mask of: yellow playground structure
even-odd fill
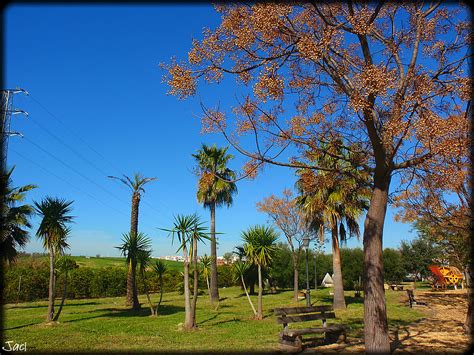
[[[445,288],[451,286],[457,287],[463,281],[463,276],[459,269],[453,266],[442,266],[431,265],[429,268],[433,275],[433,279],[432,288]]]

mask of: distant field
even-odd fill
[[[76,262],[80,267],[100,268],[111,267],[126,267],[126,262],[124,257],[98,257],[75,256],[71,256]],[[165,260],[162,260],[167,266],[169,270],[177,270],[182,271],[183,265],[181,262]],[[37,258],[43,258],[49,262],[49,257],[46,256],[42,257]],[[20,260],[26,258],[30,257],[26,256],[20,258]],[[158,260],[157,258],[152,260]]]

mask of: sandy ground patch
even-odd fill
[[[467,290],[433,291],[415,291],[415,300],[427,303],[427,307],[419,305],[413,306],[425,313],[425,317],[418,321],[405,326],[401,326],[390,329],[391,346],[394,353],[465,353],[469,348],[470,338],[463,333],[463,323],[466,317],[467,307]],[[349,337],[344,345],[334,344],[305,349],[303,353],[350,352],[364,352],[363,339],[354,339]],[[408,298],[405,297],[408,308]]]

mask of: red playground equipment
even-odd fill
[[[448,286],[452,286],[456,287],[463,281],[463,276],[459,269],[455,267],[451,266],[442,266],[430,265],[429,268],[433,275],[433,279],[432,286],[434,288],[440,288],[444,289],[448,287]]]

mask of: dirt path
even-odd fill
[[[469,348],[469,337],[464,334],[463,325],[466,317],[467,307],[467,295],[466,290],[458,290],[456,291],[434,292],[429,291],[423,292],[415,292],[415,299],[418,301],[426,302],[428,306],[414,306],[418,308],[425,308],[426,318],[396,330],[393,335],[395,352],[406,352],[411,353],[418,352],[439,353],[463,353]]]
[[[469,337],[464,334],[462,325],[466,318],[467,306],[467,294],[466,290],[438,292],[426,291],[415,291],[415,300],[427,303],[427,306],[413,306],[423,312],[426,316],[420,320],[405,326],[390,329],[391,347],[395,353],[465,353],[469,348]],[[364,352],[364,345],[362,339],[354,339],[348,338],[346,344],[342,345],[334,344],[305,349],[303,353],[350,352]]]

